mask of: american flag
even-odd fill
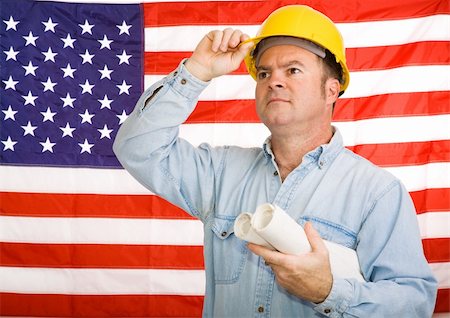
[[[166,2],[106,1],[102,4],[60,1],[0,0],[0,316],[67,317],[197,317],[201,315],[204,288],[203,237],[201,224],[177,208],[146,190],[121,168],[112,151],[112,143],[119,127],[130,113],[143,90],[174,69],[182,58],[188,57],[204,34],[213,29],[236,27],[251,35],[255,34],[260,23],[276,8],[296,1],[192,1]],[[336,22],[344,37],[351,76],[350,87],[335,106],[334,123],[342,132],[346,146],[399,177],[410,192],[416,206],[425,254],[439,282],[435,317],[450,316],[450,5],[448,0],[343,0],[338,3],[318,0],[301,1],[321,11]],[[202,94],[197,108],[180,130],[181,136],[196,145],[204,141],[217,145],[261,146],[268,133],[256,116],[253,97],[254,83],[243,66],[235,72],[215,80]]]

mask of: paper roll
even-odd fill
[[[299,255],[311,251],[311,247],[302,226],[300,225],[278,206],[266,203],[257,207],[254,216],[250,213],[243,213],[236,219],[234,227],[236,236],[244,240],[257,244],[263,245],[287,254]],[[357,255],[354,250],[338,244],[324,240],[324,242],[329,252],[331,270],[334,276],[344,278],[354,278],[362,282],[364,281],[360,268]]]
[[[248,242],[264,246],[270,249],[275,250],[275,248],[255,232],[251,225],[252,213],[244,212],[239,215],[235,221],[234,226],[234,232],[237,237]]]

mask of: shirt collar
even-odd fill
[[[316,162],[319,168],[323,168],[333,161],[334,159],[343,148],[343,141],[342,136],[338,129],[333,126],[333,135],[329,143],[321,145],[316,148],[305,155],[302,162],[309,161]],[[271,137],[269,136],[265,141],[263,145],[263,152],[267,159],[272,160],[274,157],[273,153],[271,149]]]

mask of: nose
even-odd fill
[[[273,71],[270,76],[269,81],[269,87],[272,89],[278,89],[285,88],[286,84],[285,82],[285,78],[282,72],[274,71]]]

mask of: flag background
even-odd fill
[[[67,317],[201,316],[204,288],[201,224],[164,200],[148,192],[121,169],[111,150],[112,142],[120,125],[144,89],[174,69],[182,58],[188,57],[201,37],[210,30],[237,26],[252,36],[271,11],[280,6],[300,1],[213,1],[149,2],[123,1],[119,4],[101,4],[8,0],[0,2],[0,89],[0,303],[0,316]],[[346,146],[396,175],[404,182],[415,203],[425,254],[439,282],[435,317],[450,316],[450,3],[445,0],[375,1],[343,0],[337,4],[329,1],[311,0],[302,2],[322,11],[336,22],[344,37],[351,76],[350,87],[337,104],[333,123],[341,129]],[[253,92],[254,84],[243,66],[234,73],[215,80],[201,96],[198,106],[179,133],[194,144],[207,141],[214,145],[233,144],[244,146],[260,146],[268,133],[258,120],[254,109]],[[82,28],[86,20],[93,26],[90,34]],[[52,32],[49,17],[57,24]],[[29,62],[38,67],[33,75]],[[125,32],[122,22],[132,26]],[[93,56],[90,64],[86,50]]]

